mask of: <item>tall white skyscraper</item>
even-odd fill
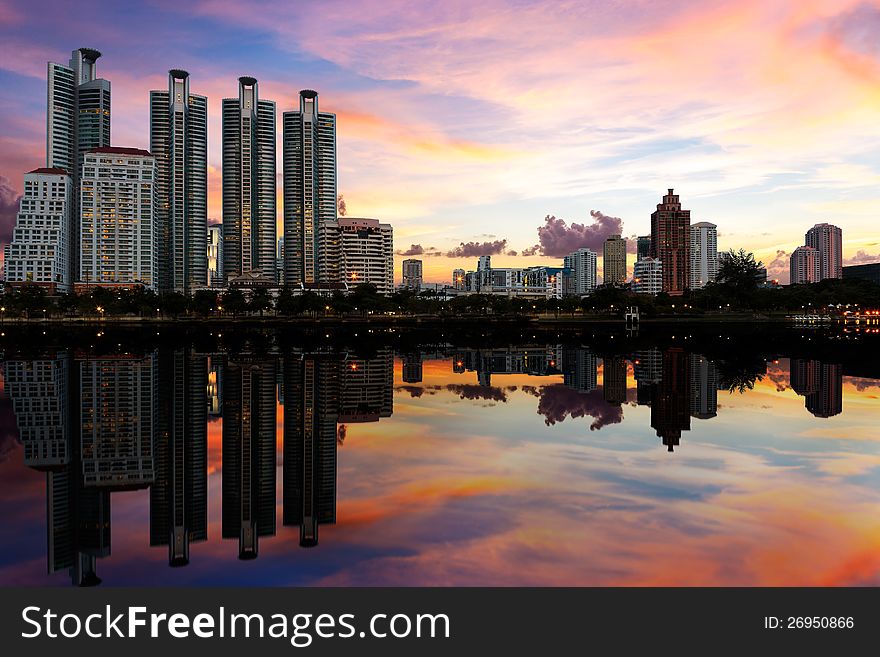
[[[571,269],[574,286],[574,294],[581,295],[591,294],[597,286],[597,275],[596,271],[597,263],[597,253],[588,248],[581,248],[564,258],[564,267]]]
[[[156,160],[157,225],[159,233],[159,271],[158,282],[160,290],[190,293],[207,283],[207,97],[190,93],[189,74],[185,71],[174,69],[169,71],[168,91],[150,91],[150,136],[151,150]]]
[[[84,285],[131,286],[140,285],[155,290],[158,261],[158,235],[156,227],[157,208],[154,194],[155,160],[149,152],[140,149],[113,147],[101,147],[85,153],[81,181],[81,232],[79,242],[81,255],[79,281]]]
[[[336,222],[337,215],[336,115],[319,111],[317,91],[303,89],[299,95],[299,110],[283,113],[284,247],[284,285],[295,285],[331,280],[326,269],[334,265],[326,256],[321,240],[322,222]]]
[[[81,48],[73,51],[67,65],[53,62],[48,62],[47,85],[47,147],[46,168],[61,168],[71,176],[72,186],[71,210],[68,219],[70,225],[67,231],[73,241],[79,234],[79,177],[84,153],[90,149],[110,145],[111,94],[109,81],[97,77],[97,60],[102,56],[98,50]],[[68,260],[68,278],[72,283],[78,273],[78,251],[72,247]]]
[[[814,248],[810,246],[800,246],[795,249],[790,258],[790,284],[799,284],[814,283],[820,281],[820,256],[818,251]]]
[[[324,245],[326,257],[328,261],[327,276],[322,282],[345,282],[351,288],[363,283],[373,284],[379,293],[386,295],[393,291],[393,233],[392,226],[373,219],[341,217],[336,221],[326,221],[322,223],[320,239]]]
[[[257,271],[271,278],[275,278],[276,222],[276,107],[274,101],[259,99],[257,79],[250,77],[240,77],[237,98],[222,99],[222,145],[224,276],[234,276]]]
[[[707,222],[699,222],[690,225],[690,288],[695,289],[703,288],[707,284],[716,280],[718,268],[717,239],[717,225]]]
[[[71,288],[70,262],[72,243],[70,215],[72,211],[72,179],[63,168],[38,168],[24,175],[24,189],[10,244],[4,245],[4,279],[9,283],[35,283],[47,288],[49,292],[68,292]]]
[[[842,231],[839,227],[826,223],[820,223],[808,230],[805,236],[805,245],[817,250],[819,257],[819,280],[830,278],[842,278]]]

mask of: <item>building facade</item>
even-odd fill
[[[690,289],[701,289],[708,283],[714,282],[717,276],[718,266],[717,239],[717,225],[707,222],[699,222],[691,225],[690,230]]]
[[[673,295],[681,295],[689,286],[690,260],[690,211],[682,209],[679,196],[674,194],[674,190],[670,188],[651,216],[651,257],[662,261],[663,291]]]
[[[636,259],[638,260],[650,256],[651,240],[651,236],[650,235],[646,236],[637,236],[637,250]]]
[[[346,283],[350,289],[360,284],[368,283],[374,285],[380,294],[387,295],[393,291],[393,231],[390,224],[381,223],[376,219],[342,217],[335,221],[324,221],[321,225],[319,240],[322,244],[326,261],[322,283]]]
[[[408,259],[403,261],[402,266],[402,283],[403,287],[417,291],[421,290],[423,282],[423,261],[416,259]]]
[[[618,235],[610,235],[605,241],[603,245],[603,283],[613,285],[623,285],[626,281],[627,276],[626,253],[626,239]]]
[[[321,240],[323,223],[337,221],[336,115],[319,111],[317,91],[304,90],[299,93],[300,106],[298,111],[284,112],[283,120],[284,234],[285,238],[284,263],[284,284],[292,286],[317,283],[331,275],[326,270],[334,265],[326,255]]]
[[[596,268],[597,258],[597,254],[589,248],[582,248],[565,257],[564,260],[564,267],[570,270],[573,280],[573,293],[581,296],[590,294],[595,290],[597,283]]]
[[[230,277],[257,271],[274,278],[276,263],[276,106],[274,101],[260,99],[257,79],[242,76],[239,80],[238,97],[222,99],[222,148],[224,275]]]
[[[214,287],[223,286],[225,279],[223,273],[223,246],[222,225],[218,224],[213,224],[208,226],[207,233],[207,250],[208,286]]]
[[[84,153],[94,148],[110,146],[111,90],[109,81],[97,77],[97,61],[101,53],[95,49],[81,48],[72,52],[68,65],[48,62],[47,85],[47,147],[46,168],[63,168],[71,177],[72,187],[71,208],[67,232],[73,245],[79,234],[79,177]],[[68,262],[67,279],[72,282],[77,275],[79,268],[77,249],[71,247]]]
[[[658,259],[649,257],[638,260],[635,264],[632,289],[635,294],[646,294],[655,296],[663,290],[663,263]]]
[[[465,278],[466,274],[465,270],[460,268],[455,268],[452,273],[452,287],[456,290],[464,290],[466,286],[466,280]]]
[[[71,288],[70,264],[73,248],[73,237],[70,233],[73,189],[72,179],[63,168],[37,168],[24,176],[24,188],[10,243],[4,246],[3,276],[6,283],[34,283],[47,288],[49,292],[68,292]]]
[[[819,280],[830,278],[842,278],[842,231],[839,227],[826,223],[820,223],[808,230],[805,236],[805,245],[817,250],[819,258]]]
[[[101,147],[85,154],[81,180],[81,231],[79,240],[80,260],[79,282],[85,286],[131,286],[140,285],[156,291],[158,239],[154,190],[155,160],[149,152],[139,149],[112,147]]]
[[[800,246],[795,249],[791,255],[790,260],[790,284],[799,284],[814,283],[820,281],[820,255],[816,249],[810,246]]]
[[[182,292],[188,294],[207,285],[207,97],[190,93],[190,75],[184,70],[171,69],[168,78],[168,91],[150,91],[150,148],[156,160],[156,179],[158,246],[159,269],[157,278],[159,290]]]

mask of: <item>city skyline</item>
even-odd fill
[[[101,49],[100,76],[113,82],[112,145],[148,148],[148,91],[166,87],[164,71],[180,65],[193,73],[194,89],[208,97],[208,220],[220,221],[220,104],[238,75],[256,74],[264,96],[277,99],[279,113],[297,109],[297,89],[314,88],[322,93],[322,108],[339,115],[339,190],[352,215],[377,217],[396,226],[395,273],[414,246],[443,257],[424,257],[426,282],[449,281],[449,271],[466,263],[471,244],[489,244],[496,266],[556,264],[563,254],[552,251],[579,224],[597,253],[607,234],[646,235],[650,212],[661,189],[676,187],[695,222],[708,221],[719,226],[718,249],[745,247],[768,265],[768,276],[786,281],[790,256],[807,227],[827,221],[845,230],[844,265],[879,259],[874,222],[878,182],[877,141],[870,136],[880,108],[875,90],[878,64],[866,37],[880,22],[880,10],[854,1],[799,4],[751,2],[695,8],[675,3],[659,5],[573,6],[549,13],[538,3],[473,6],[401,7],[364,2],[355,22],[345,4],[298,8],[296,25],[288,7],[261,8],[206,3],[193,9],[163,4],[121,11],[105,5],[95,9],[100,22],[44,2],[46,12],[16,2],[5,7],[0,26],[9,52],[3,63],[0,103],[6,118],[0,131],[4,239],[10,230],[23,173],[45,164],[45,62],[67,63],[71,49],[89,43]],[[566,128],[535,123],[537,107],[544,113],[548,102]],[[731,51],[741,54],[727,85],[715,82]],[[413,40],[428,11],[438,27]],[[249,36],[247,49],[226,46],[241,29]],[[807,104],[819,79],[833,92]],[[580,52],[592,52],[592,66],[574,66]],[[492,38],[494,32],[522,35],[513,41]],[[599,36],[583,35],[582,25],[590,24]],[[428,57],[438,48],[449,57]],[[524,141],[521,127],[533,127]]]

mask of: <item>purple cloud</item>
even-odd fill
[[[591,431],[600,429],[606,425],[620,423],[623,418],[622,406],[613,405],[605,400],[601,389],[588,392],[580,392],[562,384],[553,384],[541,388],[537,413],[545,416],[545,424],[550,426],[563,421],[568,417],[577,418],[589,416],[594,419],[590,426]]]
[[[873,263],[880,262],[880,254],[872,255],[863,250],[858,250],[854,256],[844,259],[844,265],[850,265],[869,264]]]
[[[490,255],[501,254],[505,252],[507,245],[507,239],[502,239],[489,242],[461,242],[459,246],[447,252],[446,256],[452,258],[462,258],[479,257],[485,255]]]
[[[598,252],[601,248],[605,239],[611,234],[622,234],[623,221],[619,218],[608,216],[597,210],[590,211],[593,223],[588,225],[573,222],[569,227],[564,220],[551,215],[545,216],[545,224],[537,229],[539,240],[540,254],[551,257],[563,257],[581,248],[589,248]]]

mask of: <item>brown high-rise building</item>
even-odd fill
[[[662,261],[662,290],[671,295],[681,295],[689,285],[690,255],[690,210],[682,210],[678,195],[670,188],[651,216],[651,240],[650,255]]]

